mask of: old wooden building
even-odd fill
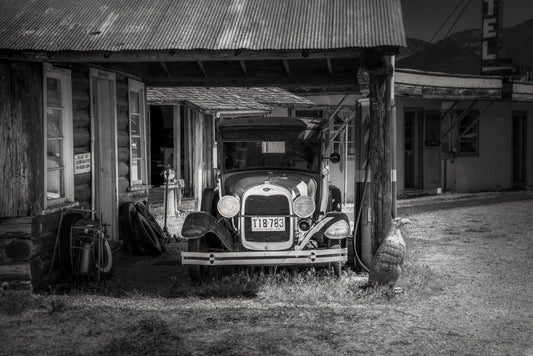
[[[242,0],[186,0],[175,3],[164,0],[126,2],[106,0],[71,1],[67,0],[20,0],[0,2],[0,279],[27,286],[40,282],[48,266],[61,210],[74,204],[102,211],[113,241],[119,241],[117,210],[122,201],[145,199],[149,193],[147,183],[146,86],[276,86],[288,89],[301,88],[314,91],[333,90],[359,90],[357,79],[358,68],[363,67],[380,75],[377,85],[385,87],[384,63],[406,43],[399,0]],[[370,95],[383,103],[380,91]]]

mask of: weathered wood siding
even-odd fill
[[[43,163],[42,108],[42,64],[34,63],[12,63],[0,62],[0,218],[5,217],[27,216],[36,214],[42,209],[43,197]]]
[[[73,136],[74,154],[91,153],[91,132],[90,109],[90,87],[88,73],[88,68],[76,68],[72,73],[72,90],[73,112]],[[81,207],[91,209],[92,190],[91,185],[91,172],[86,173],[75,174],[74,179],[75,201],[79,202]]]

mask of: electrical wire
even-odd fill
[[[468,0],[467,4],[465,6],[460,13],[448,31],[445,35],[444,38],[448,37],[448,36],[451,32],[470,4],[472,0]],[[435,49],[430,57],[426,62],[423,67],[425,69],[436,53],[438,49],[442,46],[443,41],[440,41],[437,45]]]
[[[424,51],[432,44],[432,42],[437,35],[450,19],[453,15],[455,12],[465,0],[459,0],[456,6],[455,7],[433,35],[429,41],[424,47],[421,51],[419,51],[417,56],[413,65],[413,67],[417,67],[416,66],[420,60],[423,52]]]

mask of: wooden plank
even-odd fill
[[[43,141],[42,130],[36,129],[42,127],[42,68],[39,64],[25,63],[0,63],[0,123],[0,168],[0,197],[0,217],[13,216],[25,216],[35,214],[40,210],[44,199],[43,186]]]
[[[0,280],[4,281],[17,280],[31,280],[31,270],[30,263],[21,263],[19,264],[6,264],[0,265]]]

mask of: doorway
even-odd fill
[[[175,169],[174,149],[174,127],[173,106],[167,105],[151,105],[150,109],[151,161],[151,177],[150,184],[155,187],[164,185],[164,177],[162,174],[166,166],[170,165],[171,168]]]
[[[404,118],[404,189],[409,190],[417,190],[422,188],[422,153],[423,147],[421,138],[423,129],[422,112],[418,110],[414,111],[406,111]]]
[[[527,117],[525,112],[513,112],[513,134],[512,145],[513,155],[512,159],[513,169],[513,187],[525,188],[526,184],[526,155],[527,133],[527,129],[526,125],[527,121]]]
[[[91,106],[91,115],[92,129],[94,139],[92,144],[93,160],[93,195],[92,204],[93,208],[101,212],[103,223],[108,225],[109,237],[113,240],[118,239],[118,214],[117,139],[116,99],[115,86],[115,74],[99,70],[91,69],[90,76]]]

